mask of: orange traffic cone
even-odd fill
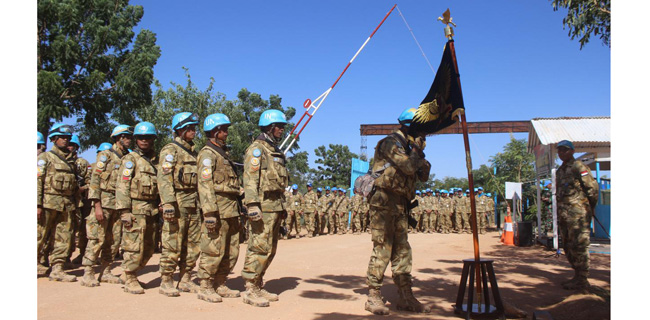
[[[507,214],[505,218],[504,228],[504,232],[503,232],[501,237],[501,241],[505,245],[515,246],[514,245],[514,234],[513,225],[510,212],[510,208],[508,206],[507,210]]]

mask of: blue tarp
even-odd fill
[[[604,205],[598,204],[595,209],[595,215],[598,220],[600,224],[595,221],[592,222],[594,226],[595,232],[595,238],[600,239],[609,239],[609,235],[611,235],[611,205]]]

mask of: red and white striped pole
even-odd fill
[[[304,102],[303,106],[307,109],[286,138],[284,140],[280,146],[281,150],[288,141],[289,143],[283,151],[285,155],[292,146],[316,112],[347,70],[359,54],[395,8],[396,3],[385,16],[379,24],[348,63],[342,72],[330,88],[329,88],[312,102],[312,100],[308,99]],[[307,117],[306,121],[300,128],[296,135],[294,136],[294,132],[302,122],[305,117]]]

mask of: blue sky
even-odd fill
[[[468,121],[529,120],[536,117],[589,116],[610,116],[610,50],[595,39],[580,51],[578,41],[571,41],[561,24],[565,11],[553,12],[550,1],[336,1],[147,1],[137,0],[130,3],[144,6],[145,15],[138,27],[156,32],[162,54],[153,72],[167,90],[172,82],[184,83],[184,67],[189,68],[192,79],[200,89],[206,88],[211,77],[215,77],[215,89],[233,100],[241,87],[259,93],[267,100],[271,93],[281,96],[283,105],[297,108],[296,122],[305,110],[302,105],[306,98],[314,99],[331,86],[349,61],[392,6],[396,2],[434,68],[438,66],[445,41],[442,23],[435,20],[449,7],[455,23],[457,55]],[[399,14],[395,9],[344,75],[302,134],[299,151],[308,151],[313,165],[315,147],[332,143],[348,145],[352,152],[360,153],[360,124],[393,123],[403,109],[417,106],[429,89],[434,76]],[[429,136],[426,153],[437,178],[467,176],[462,135]],[[502,149],[510,138],[509,134],[470,134],[473,167],[477,168]],[[368,136],[368,153],[370,157],[380,136]],[[93,159],[94,149],[82,154],[88,159]],[[527,133],[517,133],[514,138],[527,138]]]

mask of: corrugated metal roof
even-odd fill
[[[546,145],[553,145],[562,140],[568,140],[573,142],[576,149],[581,148],[591,148],[610,147],[611,143],[610,124],[610,117],[564,117],[562,118],[535,118],[531,120],[532,129],[529,134],[529,142],[528,147],[529,151],[539,144]]]

